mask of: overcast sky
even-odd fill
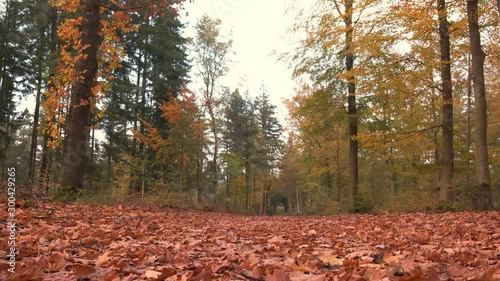
[[[286,112],[282,99],[292,97],[294,83],[291,78],[291,70],[287,69],[285,63],[277,61],[277,56],[270,54],[274,51],[281,52],[289,49],[290,45],[285,38],[286,32],[292,21],[291,17],[286,16],[287,0],[194,0],[193,3],[186,3],[185,10],[181,13],[183,22],[187,25],[185,32],[187,36],[193,36],[193,27],[198,19],[204,14],[221,20],[223,29],[227,31],[232,31],[233,47],[234,54],[230,72],[223,80],[222,84],[233,89],[239,87],[243,90],[249,90],[252,96],[258,95],[262,83],[266,86],[272,102],[277,106],[280,114],[280,119],[283,123]]]

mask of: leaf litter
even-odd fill
[[[225,280],[280,281],[367,280],[431,281],[456,280],[500,280],[500,212],[471,212],[430,214],[420,213],[410,214],[388,213],[381,215],[344,215],[313,217],[260,217],[201,212],[118,206],[67,205],[59,203],[42,202],[25,205],[18,213],[16,274],[7,272],[9,265],[2,258],[0,280],[12,281],[25,280],[161,280],[184,281]],[[0,253],[6,257],[8,231],[2,227]]]

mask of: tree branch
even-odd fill
[[[122,11],[139,10],[145,8],[146,8],[152,5],[152,3],[150,2],[144,5],[132,7],[123,7],[123,8],[115,6],[114,7],[105,5],[103,4],[99,4],[100,7],[113,11]]]

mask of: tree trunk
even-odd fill
[[[466,109],[467,107],[466,116],[466,130],[465,139],[466,157],[467,155],[466,162],[466,185],[463,192],[463,198],[462,200],[464,204],[466,199],[465,190],[469,190],[471,187],[471,174],[470,169],[471,164],[469,160],[470,151],[471,149],[472,139],[471,135],[472,131],[472,79],[471,67],[470,56],[469,54],[468,66],[467,89],[467,98]]]
[[[447,10],[445,0],[439,0],[438,3],[439,29],[440,41],[441,63],[442,103],[442,129],[443,133],[442,146],[441,179],[440,184],[440,202],[447,202],[453,199],[450,190],[453,178],[453,164],[454,160],[453,149],[453,101],[451,75],[450,50],[450,44],[449,27],[447,19]]]
[[[147,105],[146,96],[147,88],[148,70],[147,66],[149,62],[147,54],[145,54],[143,63],[142,61],[143,66],[142,73],[141,90],[140,113],[140,118],[147,119],[146,112],[146,103]],[[147,158],[147,154],[145,151],[144,143],[140,141],[139,146],[139,154],[141,158],[143,165],[141,165],[141,170],[137,176],[138,180],[138,185],[137,187],[139,192],[144,196],[145,184],[146,171],[148,170]],[[145,135],[146,128],[144,124],[140,122],[140,131],[142,135]]]
[[[33,125],[31,137],[30,157],[29,170],[29,185],[33,190],[35,176],[36,164],[36,151],[37,147],[38,129],[40,113],[40,104],[42,92],[42,70],[39,66],[36,89],[37,87],[36,94],[35,108]]]
[[[43,143],[41,161],[39,179],[39,184],[40,190],[44,190],[47,195],[49,190],[50,173],[52,153],[51,149],[48,145],[53,139],[46,130],[43,134]],[[58,37],[57,33],[58,23],[58,14],[55,8],[51,6],[50,9],[50,35],[51,39],[49,45],[50,52],[50,56],[54,56],[58,53],[57,47]],[[54,66],[49,67],[49,72],[48,87],[54,87],[54,85],[50,82],[53,78],[56,70]],[[52,116],[53,119],[52,122],[55,123],[54,116]]]
[[[83,188],[85,172],[85,155],[88,139],[88,125],[90,117],[92,90],[95,84],[95,78],[97,73],[98,61],[97,53],[101,42],[99,33],[100,29],[100,16],[99,11],[100,7],[98,1],[94,0],[82,0],[84,21],[81,27],[82,35],[81,40],[81,44],[88,47],[83,50],[83,55],[75,65],[75,71],[78,78],[71,96],[70,104],[71,112],[69,118],[70,126],[68,134],[68,143],[65,147],[61,185],[70,187],[74,189],[79,189]]]
[[[348,104],[349,126],[349,142],[350,146],[349,153],[349,169],[350,173],[349,182],[348,207],[352,211],[354,208],[359,183],[358,168],[358,142],[357,138],[358,130],[358,122],[356,100],[356,88],[354,75],[350,75],[347,82],[348,90]],[[353,70],[355,57],[352,51],[353,35],[353,24],[352,20],[353,4],[354,0],[345,0],[345,5],[344,22],[346,26],[346,35],[345,56],[346,70],[348,73]]]
[[[484,66],[485,54],[482,49],[479,24],[478,0],[467,0],[467,9],[470,40],[470,45],[472,60],[472,67],[471,67],[475,100],[476,106],[475,105],[476,128],[475,132],[476,158],[476,167],[478,183],[478,191],[477,208],[483,210],[491,209],[493,205],[492,202],[492,194],[488,155],[487,138],[487,106],[484,73]]]
[[[245,159],[245,209],[248,213],[250,201],[250,163],[248,159],[249,158]]]
[[[261,206],[260,215],[263,216],[267,214],[267,210],[268,194],[270,190],[270,185],[269,183],[265,183],[264,185],[263,183],[262,195]]]
[[[336,181],[337,187],[337,199],[339,203],[342,201],[341,196],[341,181],[340,162],[340,143],[339,145],[340,140],[339,129],[339,125],[335,126],[336,140],[336,165],[337,177]]]
[[[89,124],[89,125],[91,128],[91,134],[90,136],[91,140],[91,144],[90,149],[91,147],[90,156],[90,165],[94,166],[94,161],[95,141],[95,127],[94,125],[96,121],[95,122],[95,118],[96,118],[94,113],[91,113],[91,121]],[[91,189],[93,188],[93,178],[91,177],[87,177],[88,188]]]
[[[40,170],[39,180],[39,184],[40,190],[43,190],[47,196],[49,190],[50,174],[51,162],[52,154],[51,150],[48,145],[48,144],[51,139],[51,137],[47,134],[49,133],[44,133],[43,145]]]

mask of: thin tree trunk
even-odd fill
[[[107,183],[109,184],[111,181],[112,169],[111,160],[112,162],[112,157],[111,153],[108,154],[107,165]]]
[[[95,121],[95,114],[91,113],[92,115],[90,124],[91,130],[91,144],[90,159],[90,163],[93,167],[94,163],[94,159],[95,141],[95,129],[94,125]],[[90,189],[92,189],[93,184],[93,180],[92,177],[87,177],[88,187]]]
[[[99,33],[100,29],[100,7],[98,1],[94,0],[82,1],[83,7],[84,22],[81,27],[82,33],[81,44],[88,47],[83,50],[83,55],[76,64],[75,70],[79,78],[75,84],[74,91],[72,92],[70,104],[71,108],[70,119],[70,128],[68,138],[68,145],[65,147],[61,185],[70,187],[74,189],[82,189],[85,175],[85,166],[86,148],[88,141],[88,125],[90,116],[92,89],[95,84],[95,78],[97,73],[98,61],[97,55],[101,40]]]
[[[141,81],[142,59],[142,53],[143,52],[139,51],[137,67],[137,75],[136,88],[136,92],[134,96],[134,115],[133,130],[136,131],[138,130],[139,116],[139,112],[138,108],[139,102],[139,98]],[[136,156],[137,143],[137,139],[133,137],[133,143],[132,156]]]
[[[40,190],[45,191],[45,194],[48,194],[49,188],[50,174],[52,153],[51,149],[48,145],[53,139],[46,130],[43,133],[43,143],[41,161],[39,179],[39,184]],[[58,37],[57,33],[58,23],[58,14],[56,9],[51,6],[50,9],[50,35],[51,39],[49,45],[50,52],[50,56],[56,55],[58,51],[57,48]],[[54,66],[49,67],[49,80],[48,87],[54,87],[54,85],[50,82],[53,78],[56,70]],[[55,116],[52,116],[52,122],[55,123]]]
[[[300,194],[299,190],[298,185],[295,186],[296,196],[296,200],[297,215],[300,215]]]
[[[336,138],[336,162],[337,178],[337,182],[336,180],[337,186],[337,195],[338,201],[340,204],[341,200],[341,181],[340,162],[340,145],[339,126],[335,126]]]
[[[471,123],[472,115],[472,78],[471,67],[470,56],[469,54],[468,66],[467,89],[467,98],[466,109],[467,107],[466,116],[466,126],[465,145],[467,158],[466,159],[466,185],[464,191],[471,189],[471,176],[470,169],[471,164],[468,158],[471,148],[472,140],[471,136],[472,130],[472,121]],[[463,203],[465,203],[466,196],[463,193]]]
[[[266,215],[268,198],[268,194],[270,189],[270,185],[269,183],[265,183],[264,185],[263,183],[262,197],[260,215],[262,216]]]
[[[218,180],[219,175],[218,174],[218,158],[219,140],[217,128],[216,123],[216,119],[214,110],[212,106],[210,106],[208,110],[209,112],[212,133],[214,137],[214,143],[213,162],[212,160],[213,168],[213,174],[212,191],[214,195],[214,205],[216,202],[216,196]]]
[[[257,183],[256,179],[257,177],[255,169],[254,168],[253,175],[253,180],[252,197],[252,210],[253,208],[255,212],[257,215],[257,211],[255,207],[257,204],[257,200],[256,196],[257,192],[256,181]]]
[[[448,202],[454,199],[449,189],[452,187],[453,173],[454,152],[453,143],[453,101],[451,76],[450,47],[449,24],[448,26],[446,0],[438,0],[439,31],[440,39],[441,64],[442,106],[442,129],[443,133],[442,146],[442,157],[440,189],[440,202]]]
[[[200,144],[198,148],[197,155],[197,173],[196,192],[197,192],[196,197],[196,204],[200,204],[202,200],[201,194],[202,195],[201,181],[203,172],[202,170],[203,164],[203,148],[201,144],[201,139],[199,139]]]
[[[47,133],[44,133],[43,145],[40,170],[39,181],[40,190],[44,191],[47,196],[49,189],[50,174],[51,162],[52,154],[50,149],[48,146],[49,141],[50,137]]]
[[[37,87],[36,94],[35,108],[33,125],[31,137],[30,155],[29,172],[29,185],[33,190],[34,185],[36,165],[36,154],[38,133],[38,129],[40,113],[40,106],[42,91],[42,70],[39,66],[36,89]]]
[[[249,208],[250,194],[250,164],[248,159],[246,159],[245,162],[245,209],[248,213]]]
[[[144,54],[144,59],[142,73],[141,95],[141,99],[140,104],[141,104],[140,113],[140,118],[146,118],[146,101],[147,81],[148,73],[147,69],[148,61],[148,56]],[[141,170],[138,176],[138,186],[140,190],[142,197],[144,196],[145,184],[145,180],[146,172],[148,168],[146,163],[143,164],[145,165],[141,165]],[[147,156],[145,152],[144,144],[142,141],[139,145],[139,154],[142,161],[147,162]],[[145,125],[141,123],[140,126],[140,131],[143,136],[145,133]]]
[[[375,169],[374,160],[372,157],[371,164],[371,180],[372,198],[373,202],[377,202],[376,197],[375,199],[376,194],[375,189]]]
[[[475,107],[476,127],[475,134],[476,156],[476,165],[478,185],[478,193],[477,208],[483,210],[491,209],[493,207],[491,183],[489,167],[487,139],[487,106],[485,85],[484,72],[484,66],[485,54],[482,49],[479,23],[478,0],[467,0],[467,8],[470,39],[470,45],[472,60],[472,72],[473,86],[476,106]]]

